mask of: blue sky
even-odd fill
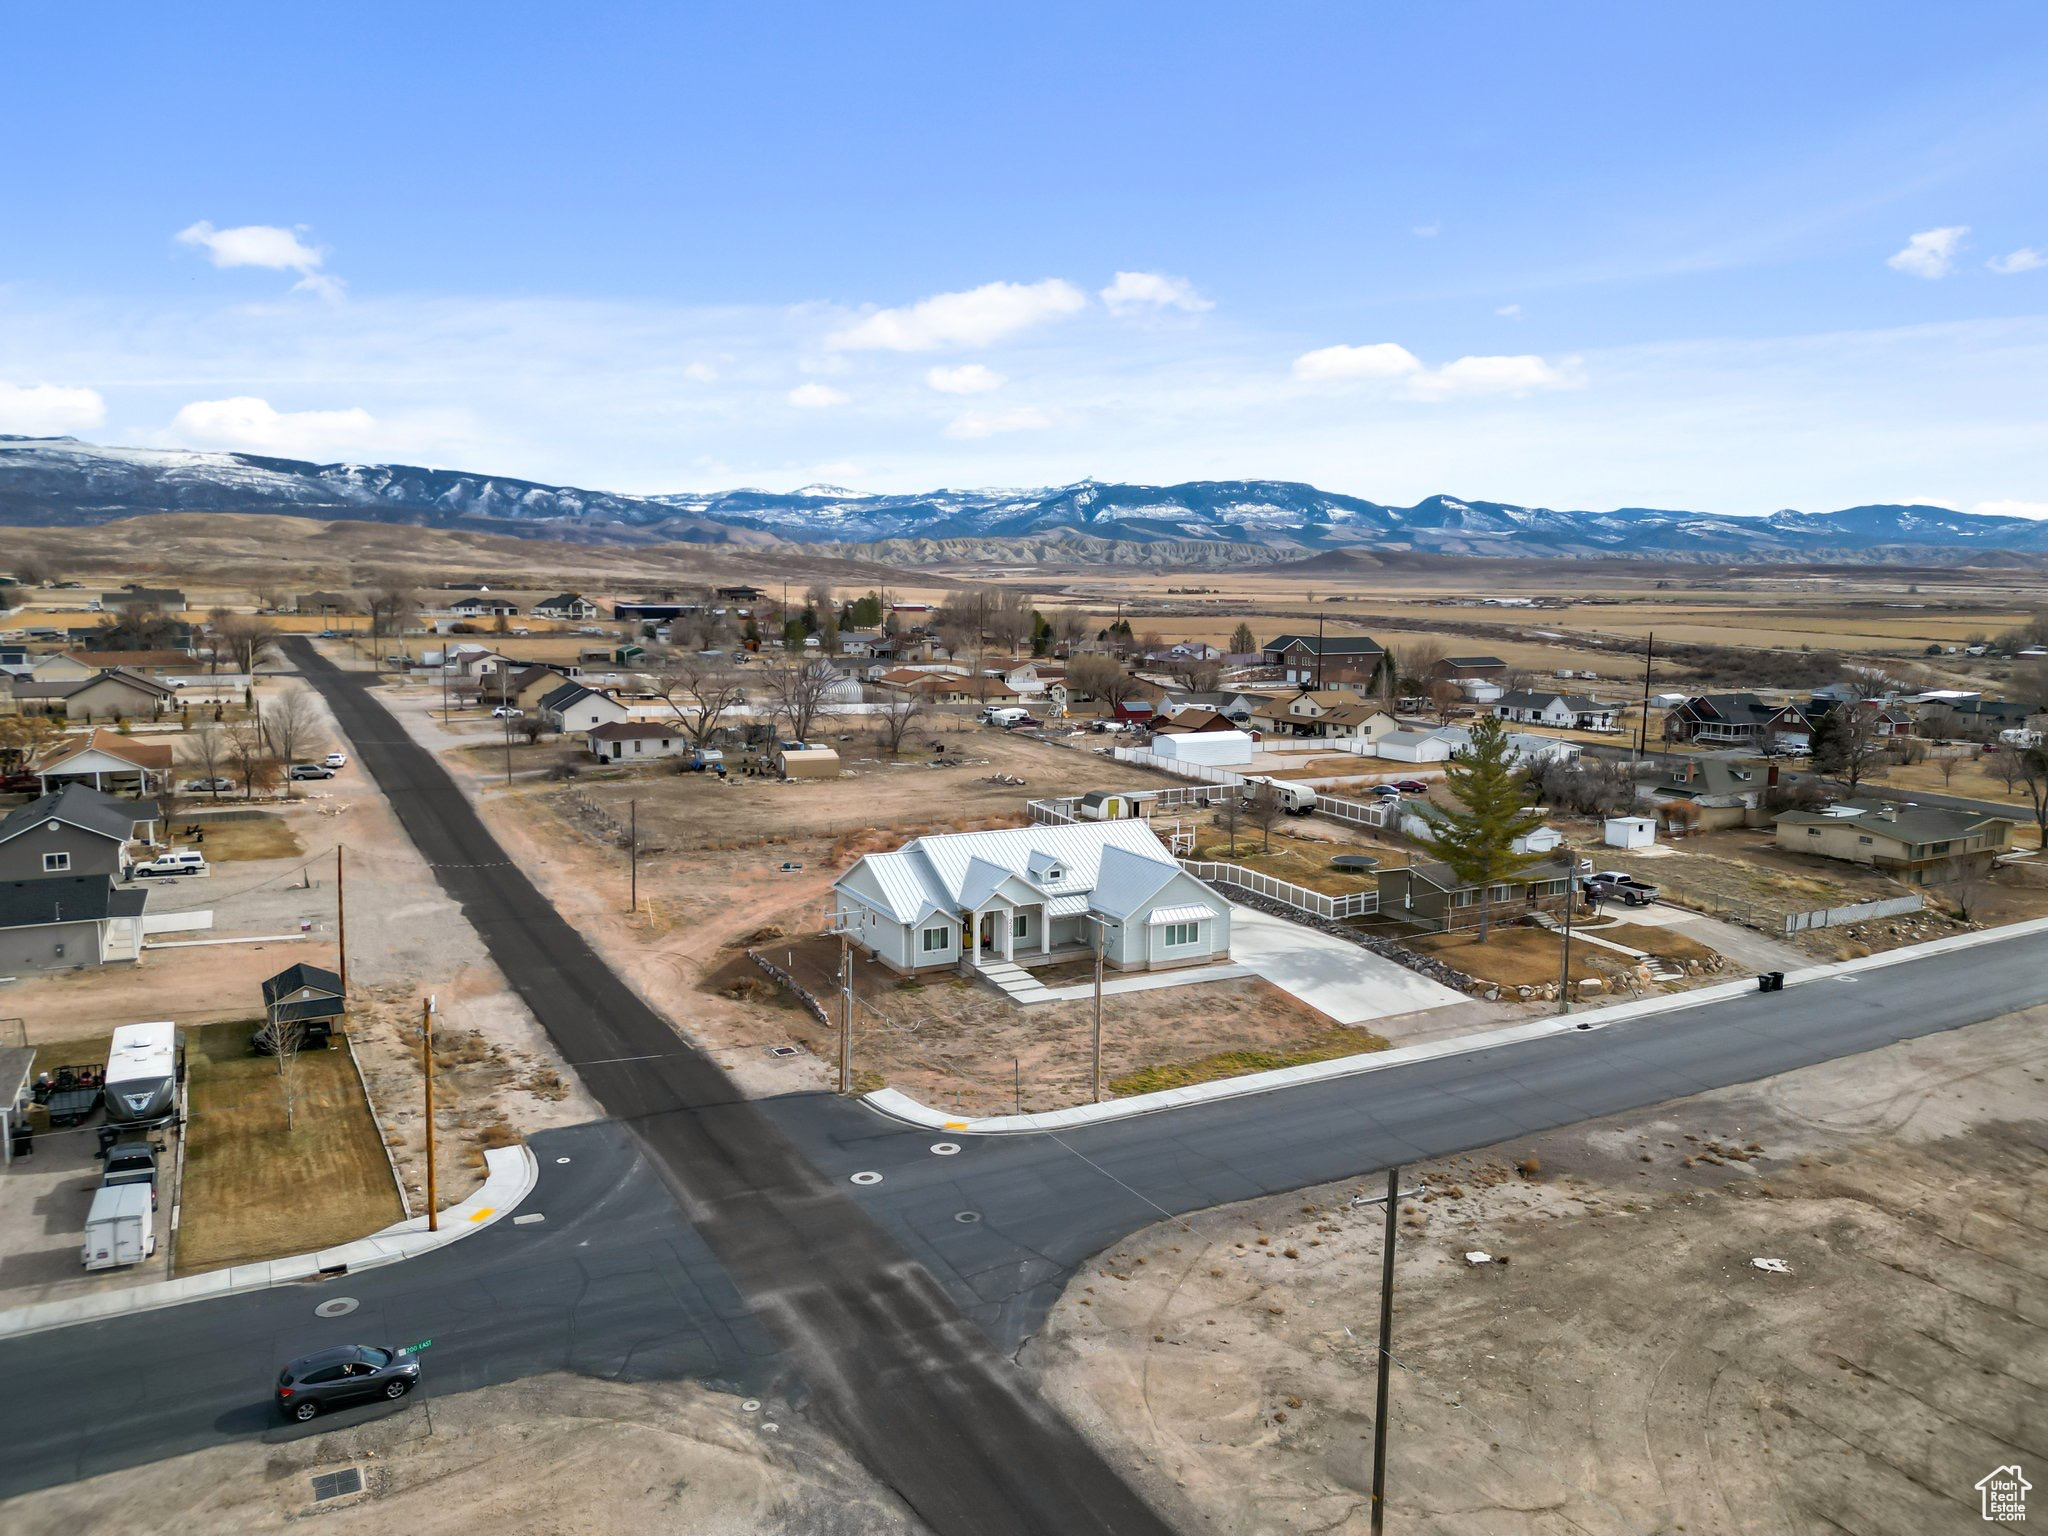
[[[1566,506],[1665,505],[1738,513],[1904,499],[2048,515],[2048,14],[2036,4],[1954,6],[1323,6],[389,6],[132,8],[88,38],[61,9],[14,14],[9,53],[44,67],[11,72],[0,129],[15,150],[0,227],[0,431],[68,431],[95,441],[433,463],[637,492],[829,481],[866,489],[1268,475],[1397,502],[1437,492]]]

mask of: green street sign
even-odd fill
[[[435,1340],[430,1339],[404,1347],[398,1352],[402,1355],[411,1355],[420,1353],[431,1347]]]

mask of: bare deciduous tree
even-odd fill
[[[289,685],[262,707],[260,719],[274,753],[287,769],[287,794],[295,794],[294,782],[289,777],[289,767],[323,749],[326,737],[325,720],[311,693],[302,686]]]
[[[814,726],[834,709],[832,696],[839,682],[836,670],[824,661],[798,658],[785,665],[774,668],[767,673],[766,686],[775,704],[777,715],[788,721],[793,739],[807,740]]]
[[[219,786],[232,759],[230,743],[222,726],[212,721],[204,721],[185,733],[179,744],[180,754],[184,761],[197,771],[198,777],[209,782],[209,792],[217,801],[219,794]]]
[[[1250,786],[1244,801],[1243,815],[1262,835],[1262,851],[1269,852],[1271,832],[1285,811],[1279,792],[1272,784],[1257,783]]]
[[[1063,608],[1054,613],[1051,619],[1052,632],[1056,644],[1071,651],[1072,646],[1083,639],[1094,627],[1088,616],[1079,609]]]
[[[365,601],[370,619],[370,633],[373,638],[401,634],[417,616],[419,603],[414,583],[402,573],[385,573],[375,579],[366,595]]]
[[[900,753],[902,743],[915,722],[922,716],[924,708],[923,701],[915,695],[892,696],[883,702],[874,717],[881,743],[892,756]]]
[[[1405,643],[1397,652],[1395,668],[1399,684],[1404,692],[1412,694],[1425,694],[1429,687],[1431,669],[1446,656],[1441,643],[1424,636]]]
[[[46,554],[24,551],[13,556],[11,561],[14,578],[24,586],[37,587],[60,579],[61,571],[54,561]]]
[[[1136,692],[1140,685],[1114,657],[1096,654],[1077,657],[1068,664],[1068,683],[1071,690],[1106,703],[1113,709],[1123,704]]]
[[[724,657],[693,655],[673,659],[654,679],[655,692],[666,702],[699,748],[705,745],[724,715],[745,701],[744,687],[738,670]]]
[[[259,662],[272,658],[280,633],[276,625],[258,615],[226,613],[216,609],[209,617],[209,627],[216,656],[229,662],[234,671],[252,674]]]
[[[298,1055],[305,1042],[306,1030],[303,1022],[283,1020],[273,1017],[257,1032],[256,1043],[259,1050],[274,1057],[285,1111],[287,1133],[295,1127],[296,1078]]]
[[[1227,796],[1218,806],[1216,816],[1217,825],[1228,837],[1230,855],[1234,858],[1237,854],[1237,839],[1243,816],[1244,805],[1242,795],[1233,793]]]
[[[270,787],[277,779],[278,763],[269,735],[260,717],[253,715],[227,723],[223,729],[228,761],[232,766],[234,776],[240,779],[245,797],[252,797],[257,790]]]

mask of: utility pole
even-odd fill
[[[1383,1531],[1385,1496],[1385,1461],[1390,1380],[1392,1308],[1399,1194],[1399,1167],[1389,1169],[1384,1228],[1376,1407],[1374,1426],[1374,1454],[1371,1499],[1371,1530],[1374,1536],[1380,1536]]]
[[[512,778],[511,741],[512,728],[511,723],[511,715],[500,717],[504,730],[504,752],[505,780],[507,787],[511,786]]]
[[[345,1004],[348,996],[348,965],[346,931],[343,846],[338,843],[335,851],[336,859],[337,919],[338,933],[338,971]]]
[[[1315,667],[1315,687],[1317,692],[1321,692],[1324,685],[1324,660],[1323,656],[1325,641],[1325,615],[1319,612],[1316,662]]]
[[[1646,640],[1646,650],[1645,671],[1636,755],[1639,762],[1645,752],[1649,703],[1652,684],[1652,661],[1654,654],[1654,632],[1648,632]]]
[[[429,1231],[438,1231],[437,1181],[435,1154],[434,1076],[432,1027],[435,1010],[435,999],[431,994],[423,1008],[422,1030],[425,1092],[426,1176]]]
[[[1104,971],[1104,919],[1094,916],[1095,938],[1092,1043],[1092,1098],[1095,1103],[1102,1103],[1102,1006]]]
[[[629,862],[630,904],[629,911],[637,914],[637,797],[629,802]]]
[[[1578,894],[1577,859],[1571,844],[1563,844],[1559,850],[1565,855],[1566,871],[1566,899],[1560,979],[1560,1015],[1568,1014],[1571,1003],[1569,964],[1573,920]]]
[[[842,987],[839,1053],[839,1092],[843,1095],[851,1093],[852,1027],[854,1002],[852,961],[849,936],[842,927],[840,934],[841,942],[841,969]]]
[[[450,722],[451,714],[448,680],[448,647],[446,641],[440,653],[440,670],[443,699],[443,720],[444,726]]]

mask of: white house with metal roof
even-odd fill
[[[865,855],[834,883],[841,926],[880,961],[900,972],[996,961],[1021,963],[1092,950],[1100,937],[1106,964],[1120,970],[1150,970],[1229,959],[1231,910],[1224,897],[1186,872],[1143,820],[1122,820],[931,835],[916,839],[896,851]]]

